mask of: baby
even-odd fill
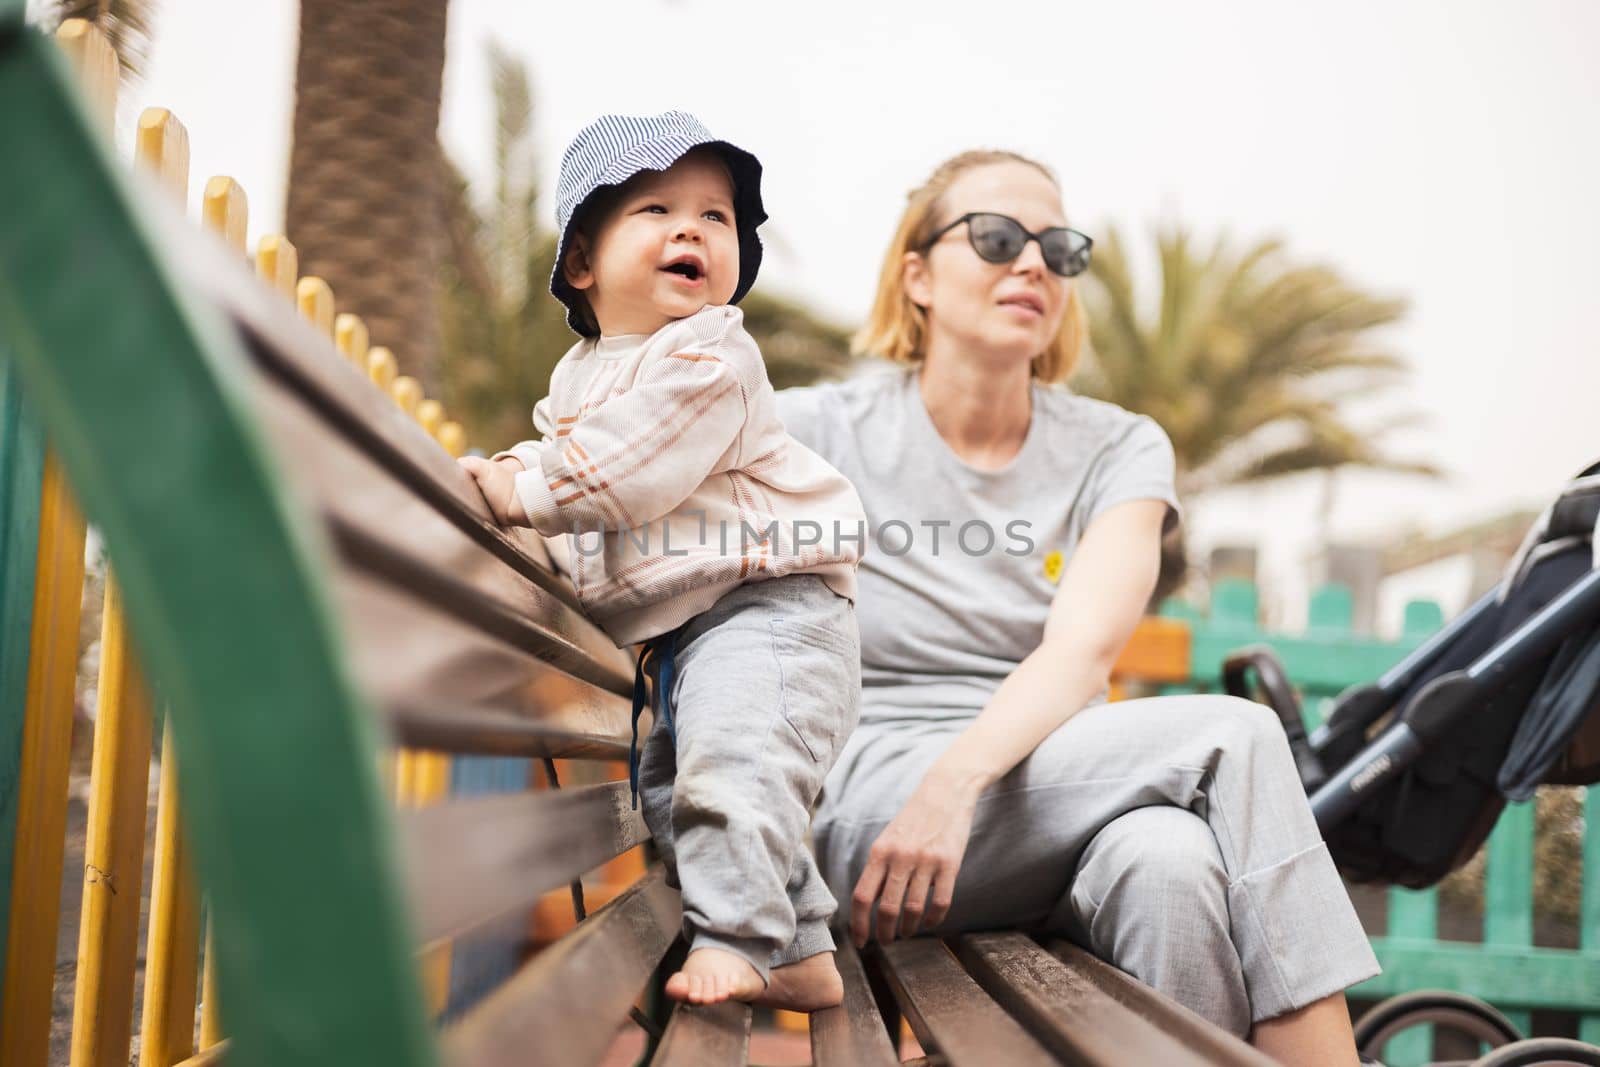
[[[568,568],[581,603],[620,646],[642,642],[634,712],[635,748],[645,672],[654,676],[656,705],[651,733],[629,765],[637,799],[682,901],[688,960],[666,983],[668,996],[701,1004],[736,998],[805,1012],[839,1003],[843,992],[827,924],[836,906],[805,843],[812,804],[859,712],[859,646],[853,599],[866,522],[854,488],[838,471],[785,433],[760,352],[733,306],[749,291],[761,262],[761,166],[754,156],[713,136],[688,113],[652,117],[605,116],[583,129],[561,158],[557,213],[560,237],[551,288],[581,339],[559,362],[532,419],[543,440],[524,442],[490,460],[463,459],[500,523],[529,526],[552,539],[568,534]]]

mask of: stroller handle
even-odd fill
[[[1231,695],[1253,699],[1249,676],[1252,670],[1266,703],[1276,714],[1283,728],[1302,783],[1308,794],[1320,788],[1329,777],[1306,733],[1300,701],[1276,652],[1267,645],[1256,645],[1230,653],[1224,661],[1222,672],[1225,691]]]

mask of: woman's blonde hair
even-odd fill
[[[1018,163],[1035,168],[1054,184],[1059,184],[1050,169],[1034,160],[1010,151],[981,149],[964,152],[941,163],[921,186],[909,192],[907,206],[884,258],[875,300],[867,321],[852,339],[852,351],[859,355],[872,355],[903,363],[921,362],[926,338],[926,311],[911,300],[903,285],[905,253],[922,252],[941,215],[944,194],[957,179],[973,169],[1001,163]],[[1074,368],[1087,332],[1085,319],[1075,287],[1069,285],[1067,304],[1059,332],[1032,363],[1032,376],[1047,382],[1062,382]]]

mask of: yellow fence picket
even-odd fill
[[[190,867],[180,820],[176,754],[169,722],[163,736],[145,980],[141,1020],[140,1067],[168,1067],[192,1055],[194,1043],[194,1020],[197,988],[199,925],[198,891]]]
[[[394,379],[389,388],[390,398],[408,415],[415,416],[418,406],[424,398],[420,382],[410,375],[400,374]]]
[[[243,189],[232,177],[216,176],[207,180],[202,201],[202,217],[206,226],[220,234],[230,247],[243,254],[246,248],[246,236],[248,217],[248,201]]]
[[[385,346],[371,346],[367,356],[366,369],[369,379],[386,393],[398,375],[397,363],[390,349]]]
[[[188,186],[189,158],[188,134],[182,123],[165,108],[151,107],[142,112],[137,129],[135,147],[135,159],[140,168],[156,177],[159,183],[176,194],[180,207],[186,206]]]
[[[9,1067],[45,1067],[49,1043],[52,993],[66,829],[69,761],[73,724],[78,635],[84,572],[85,526],[54,453],[47,453],[43,476],[21,768],[17,789],[16,825],[3,997],[0,1001],[0,1062]]]
[[[148,780],[152,740],[148,691],[129,642],[118,583],[108,574],[105,590],[97,710],[95,726],[71,1043],[71,1067],[123,1067],[128,1061],[141,904]]]
[[[208,923],[205,945],[200,1013],[201,1017],[198,1049],[203,1052],[215,1046],[223,1040],[221,1007],[217,992],[215,960],[215,932],[213,924]]]
[[[68,781],[84,565],[85,525],[53,452],[46,452],[42,481],[26,705],[17,799],[7,951],[0,1007],[0,1062],[9,1067],[44,1067],[48,1056],[52,991],[66,827]],[[91,113],[107,133],[113,128],[119,63],[105,36],[88,22],[72,18],[59,27],[55,39],[73,67]]]
[[[271,288],[292,300],[296,299],[298,272],[298,254],[294,245],[284,235],[264,235],[257,244],[256,265],[258,277]]]
[[[302,315],[322,333],[330,338],[334,335],[335,301],[333,291],[326,281],[313,275],[299,279],[296,290],[297,304]]]
[[[458,458],[466,453],[466,437],[464,427],[459,423],[448,419],[440,428],[436,436],[440,444],[451,457]]]
[[[369,345],[369,333],[364,321],[357,315],[350,313],[340,313],[335,317],[334,336],[336,347],[346,358],[359,367],[365,368]]]
[[[445,420],[445,412],[443,406],[438,401],[431,398],[426,398],[419,402],[414,413],[416,420],[430,435],[436,439],[439,431]]]
[[[169,723],[163,733],[140,1031],[140,1067],[168,1067],[192,1054],[198,963],[198,890],[188,866],[178,806],[177,765]],[[183,125],[165,109],[150,108],[141,116],[137,158],[140,165],[156,174],[186,202],[188,178],[188,140]],[[238,208],[243,198],[225,185],[213,209],[213,226],[239,234],[235,247],[243,247],[244,220]],[[281,264],[281,251],[273,251]]]
[[[120,62],[107,37],[89,21],[82,19],[67,19],[56,31],[56,42],[69,59],[89,109],[105,132],[110,133],[114,125],[118,83],[120,76]]]
[[[220,233],[229,245],[242,253],[245,249],[248,216],[247,199],[244,190],[230,177],[213,177],[207,184],[202,213],[205,224]],[[212,944],[212,932],[208,927],[202,979],[201,1032],[199,1047],[202,1051],[221,1040],[220,1021],[215,991]],[[297,302],[304,306],[301,296],[306,279],[301,279],[296,288]],[[332,291],[326,294],[327,314],[331,320]]]
[[[407,753],[411,758],[411,800],[418,808],[442,801],[449,794],[451,762],[448,754],[426,751],[414,751]],[[443,1012],[448,1002],[452,950],[451,943],[447,941],[434,946],[422,954],[419,965],[425,995],[430,1013],[436,1016]]]

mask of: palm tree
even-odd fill
[[[1404,378],[1405,361],[1383,349],[1374,332],[1401,319],[1405,301],[1375,297],[1357,289],[1331,268],[1291,263],[1279,241],[1266,240],[1239,251],[1222,237],[1202,249],[1181,226],[1157,234],[1160,286],[1158,302],[1140,301],[1120,236],[1114,229],[1097,251],[1085,291],[1093,348],[1074,384],[1079,391],[1154,417],[1170,435],[1177,457],[1179,490],[1184,493],[1313,470],[1358,466],[1432,475],[1439,472],[1430,464],[1388,455],[1378,443],[1385,431],[1417,421],[1414,415],[1391,417],[1380,431],[1358,429],[1347,420],[1347,404],[1376,397]]]
[[[484,447],[498,447],[531,435],[530,408],[547,390],[551,370],[575,339],[565,322],[565,309],[547,293],[546,285],[555,257],[555,236],[535,225],[538,206],[537,160],[533,150],[533,99],[526,67],[492,42],[488,49],[488,65],[496,108],[494,195],[484,209],[474,206],[468,181],[448,162],[449,183],[446,198],[446,251],[441,272],[441,382],[445,404],[466,427],[469,440]]]
[[[469,439],[482,447],[499,447],[532,434],[529,413],[535,401],[546,393],[551,369],[577,338],[565,323],[565,309],[547,291],[556,251],[556,235],[538,224],[537,162],[532,148],[534,109],[527,71],[515,58],[491,43],[488,63],[497,112],[494,193],[482,210],[474,206],[467,181],[451,167],[446,200],[447,253],[442,271],[442,341],[440,369],[446,407],[466,426]],[[762,349],[774,385],[780,388],[842,372],[849,359],[847,330],[822,320],[798,303],[756,290],[741,302],[747,327]]]
[[[327,279],[341,307],[361,313],[374,340],[393,349],[403,369],[436,388],[439,335],[437,280],[444,243],[443,203],[446,187],[437,136],[444,59],[447,0],[302,0],[286,228],[299,251],[302,272]]]
[[[92,23],[104,33],[118,56],[123,80],[129,81],[142,75],[148,61],[155,12],[157,7],[156,0],[47,0],[33,8],[33,19],[44,31],[52,33],[67,19],[83,19]]]
[[[844,374],[853,361],[849,351],[849,329],[823,319],[797,301],[755,288],[740,302],[746,328],[759,345],[773,386],[778,389],[809,384],[820,379]]]

